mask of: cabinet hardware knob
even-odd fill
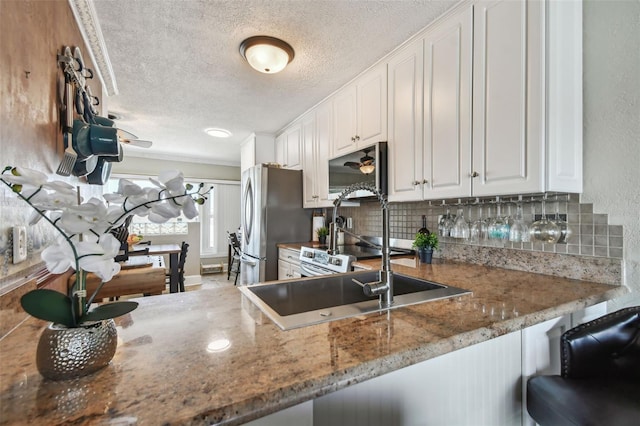
[[[472,178],[478,177],[479,175],[479,173],[475,171],[473,171],[471,175]]]
[[[356,140],[360,140],[360,138],[357,134],[355,137]]]
[[[420,182],[416,180],[417,181],[413,181],[412,184],[412,185],[416,186],[420,184]]]
[[[428,180],[427,179],[423,179],[422,183],[425,184],[429,183],[428,182]]]
[[[356,140],[356,138],[355,137],[351,137],[352,142],[355,142]]]

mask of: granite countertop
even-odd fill
[[[36,344],[45,322],[30,318],[0,341],[0,388],[0,424],[105,424],[200,424],[221,423],[240,424],[364,380],[532,325],[613,298],[627,291],[623,287],[462,263],[444,262],[412,268],[410,260],[392,264],[395,271],[471,290],[472,295],[395,309],[381,314],[373,314],[283,332],[256,309],[232,284],[223,288],[140,298],[138,309],[118,320],[119,343],[115,357],[108,367],[90,376],[68,382],[44,381],[35,368]],[[224,351],[207,350],[210,343],[223,338],[229,339],[230,346]],[[379,260],[363,261],[365,267],[377,267]]]

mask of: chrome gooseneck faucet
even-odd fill
[[[344,190],[334,202],[333,219],[330,225],[331,237],[329,254],[337,254],[337,241],[338,227],[336,221],[338,208],[348,195],[359,190],[366,190],[376,195],[381,205],[382,215],[382,267],[379,273],[379,280],[376,282],[366,283],[362,283],[356,280],[352,280],[362,286],[364,293],[368,296],[380,295],[380,305],[383,307],[389,307],[393,305],[393,274],[391,270],[390,255],[390,234],[388,203],[386,196],[373,186],[366,183],[357,183],[351,185]]]

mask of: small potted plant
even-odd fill
[[[438,248],[438,238],[437,234],[433,233],[417,233],[413,243],[413,247],[417,249],[419,257],[421,262],[424,263],[431,264],[433,251]]]
[[[326,244],[326,239],[329,232],[329,229],[325,226],[319,227],[316,231],[318,237],[319,243],[323,245]]]

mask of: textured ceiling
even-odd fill
[[[214,164],[240,165],[240,144],[253,132],[275,132],[377,61],[455,4],[458,0],[429,1],[425,0],[335,0],[95,0],[94,4],[120,92],[106,100],[109,112],[120,115],[118,126],[154,143],[150,150],[126,146],[127,155],[190,160]],[[244,39],[255,35],[267,35],[281,38],[294,46],[295,58],[282,73],[270,75],[252,70],[239,54],[239,45]],[[223,127],[234,133],[230,139],[215,139],[202,132],[207,127]]]

